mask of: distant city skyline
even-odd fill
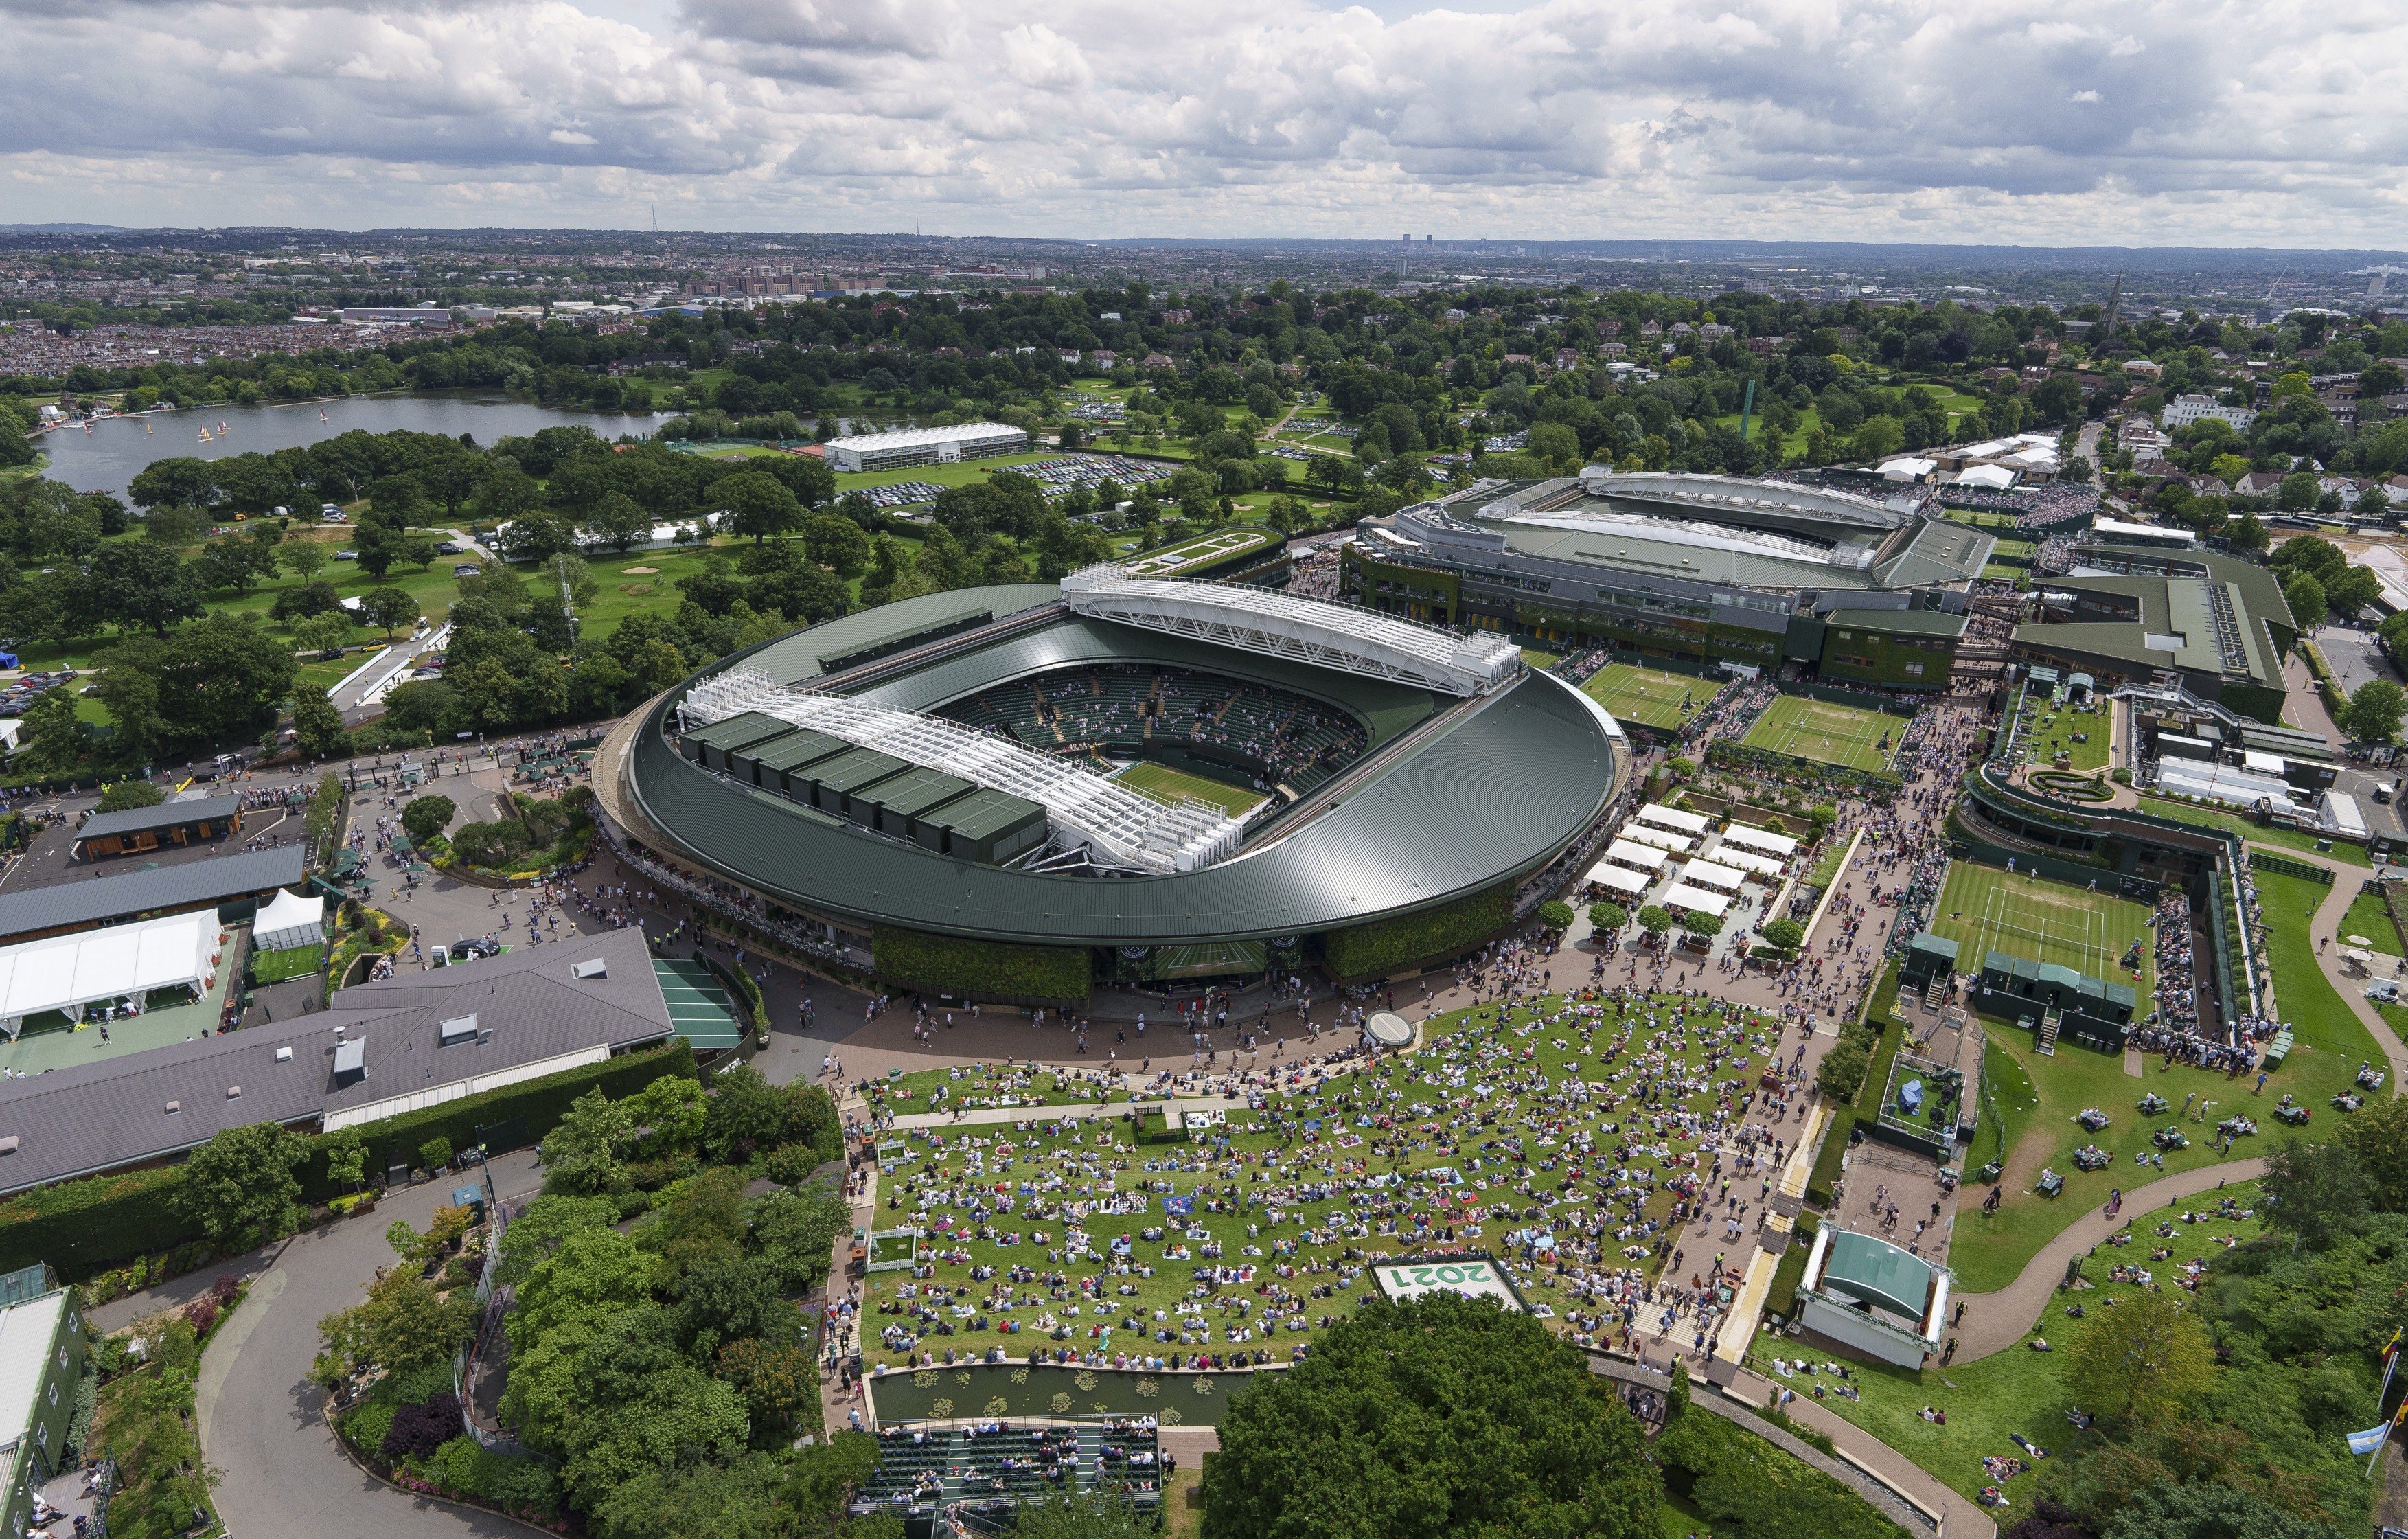
[[[95,0],[67,11],[12,6],[0,118],[8,129],[0,220],[152,226],[555,226],[713,230],[887,231],[1089,237],[1437,235],[1441,240],[1725,237],[2000,243],[2397,248],[2408,244],[2399,92],[2408,69],[2408,12],[2364,4],[2299,14],[2233,3],[2174,9],[2115,0],[2089,7],[1797,4],[1609,7],[1591,3],[1324,6],[1227,0],[1132,15],[1121,6],[944,0],[558,0],[167,7]]]

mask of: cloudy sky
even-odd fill
[[[2083,243],[2408,246],[2408,5],[2306,0],[1791,0],[1325,5],[1297,0],[371,0],[246,4],[236,0],[0,0],[0,223],[642,227],[734,229],[1120,236],[1758,237]]]

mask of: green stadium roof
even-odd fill
[[[1879,1239],[1844,1230],[1831,1229],[1819,1290],[1860,1301],[1921,1324],[1937,1268],[1899,1247]]]

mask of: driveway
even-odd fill
[[[248,1539],[320,1539],[331,1533],[352,1539],[454,1539],[458,1536],[523,1536],[540,1532],[502,1517],[403,1493],[364,1474],[337,1445],[321,1414],[324,1396],[306,1376],[318,1348],[318,1320],[361,1302],[377,1267],[394,1259],[383,1230],[396,1217],[423,1229],[454,1183],[446,1180],[391,1194],[372,1215],[296,1238],[274,1257],[204,1356],[197,1388],[196,1420],[207,1459],[224,1473],[216,1499],[228,1532]],[[541,1183],[531,1152],[496,1158],[492,1176],[505,1200],[533,1192]]]
[[[2379,679],[2400,683],[2401,675],[2378,646],[2373,631],[2330,623],[2317,629],[2314,640],[2345,693],[2353,693],[2364,683]]]

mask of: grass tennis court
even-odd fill
[[[1191,797],[1219,807],[1234,817],[1242,817],[1267,798],[1255,792],[1215,780],[1188,773],[1152,762],[1139,762],[1131,765],[1113,778],[1120,784],[1157,800],[1173,803],[1182,797]]]
[[[1933,932],[1959,942],[1958,971],[1977,972],[1989,950],[2070,968],[2088,976],[2127,983],[2131,976],[2120,964],[2136,938],[2143,941],[2143,984],[2152,985],[2154,947],[2148,943],[2149,907],[2103,890],[2097,892],[1970,861],[1954,862],[1929,925]],[[2148,988],[2143,986],[2142,1012],[2147,1011]],[[2102,881],[2114,882],[2114,875],[2102,872]]]
[[[251,965],[252,979],[257,985],[264,985],[316,972],[323,962],[324,946],[313,944],[289,948],[254,953]]]
[[[1902,718],[1801,697],[1780,695],[1742,741],[1744,745],[1861,770],[1882,770],[1889,768],[1905,725]]]
[[[1616,662],[1608,665],[1584,683],[1583,690],[1618,719],[1657,728],[1677,728],[1699,712],[1720,689],[1720,682]]]

